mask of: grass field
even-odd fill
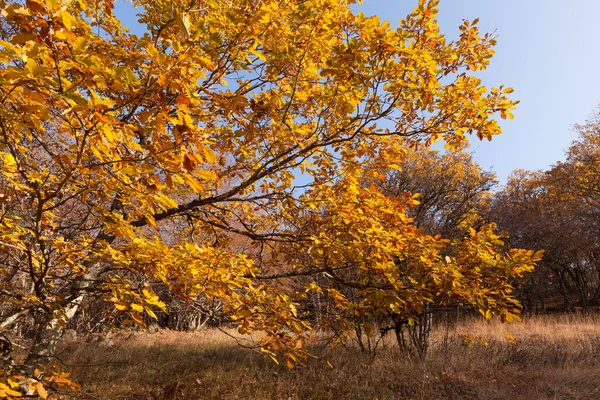
[[[437,329],[433,334],[433,345],[425,361],[407,361],[390,340],[375,358],[353,347],[345,348],[316,347],[311,350],[318,358],[309,360],[306,366],[292,369],[277,365],[259,353],[239,347],[232,338],[216,330],[188,333],[167,331],[116,338],[98,343],[89,343],[80,338],[65,343],[62,358],[75,367],[74,379],[83,385],[80,398],[103,399],[378,399],[600,399],[600,316],[558,315],[526,318],[522,323],[505,324],[474,319],[463,321],[448,329]]]

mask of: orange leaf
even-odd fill
[[[48,393],[41,382],[38,382],[36,385],[36,390],[39,396],[43,399],[47,399],[48,395]]]
[[[185,169],[190,172],[194,170],[196,165],[196,161],[195,161],[194,157],[190,156],[189,154],[185,154],[183,164]]]

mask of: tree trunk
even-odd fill
[[[40,323],[38,330],[25,362],[27,366],[35,368],[38,365],[47,365],[55,354],[57,345],[66,325],[76,314],[86,295],[106,270],[101,265],[96,263],[88,262],[84,264],[87,268],[87,272],[81,277],[73,281],[69,296],[64,300],[63,307],[63,313],[58,317],[55,315],[50,315]],[[97,236],[97,241],[104,241],[110,244],[115,238],[113,235],[102,232]]]

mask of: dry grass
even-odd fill
[[[464,321],[451,329],[438,329],[433,336],[434,344],[426,362],[409,362],[398,352],[391,342],[374,358],[355,349],[317,347],[312,350],[320,358],[308,361],[307,366],[289,370],[252,351],[237,347],[234,340],[216,330],[191,334],[166,331],[117,339],[112,343],[85,343],[81,340],[66,344],[64,357],[72,364],[96,363],[101,365],[82,365],[76,370],[75,379],[82,383],[85,397],[105,399],[380,399],[600,399],[600,317],[564,315],[527,318],[524,322],[509,325],[478,320]]]

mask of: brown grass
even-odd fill
[[[162,331],[153,335],[147,334],[112,339],[112,343],[86,343],[80,340],[66,344],[63,357],[68,363],[79,364],[73,377],[84,385],[80,398],[116,399],[391,399],[600,399],[600,316],[561,315],[526,318],[523,323],[505,324],[475,320],[464,321],[449,329],[440,328],[434,332],[432,348],[425,362],[408,361],[389,340],[375,358],[355,349],[316,347],[311,350],[320,358],[307,361],[307,366],[290,369],[275,364],[258,353],[238,347],[233,339],[216,330],[193,333]]]

